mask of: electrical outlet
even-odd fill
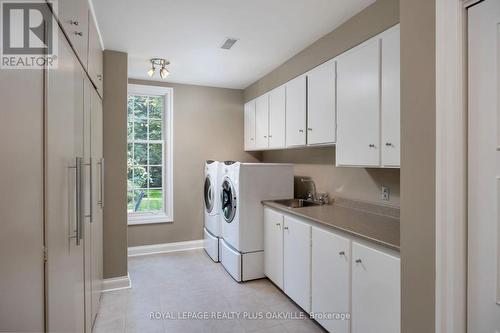
[[[382,185],[382,200],[387,201],[391,200],[390,199],[390,187],[385,185]]]

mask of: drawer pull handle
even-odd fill
[[[82,35],[83,37],[83,32],[75,31],[74,34],[81,37]]]
[[[286,230],[290,229],[287,227],[282,228],[285,230]]]
[[[362,261],[361,259],[357,259],[355,262],[359,264],[363,262]]]
[[[345,256],[345,251],[342,251],[340,252],[339,253],[340,256]]]

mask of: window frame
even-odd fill
[[[127,215],[128,225],[154,224],[157,223],[171,223],[174,221],[173,190],[173,88],[156,86],[132,84],[128,84],[128,89],[127,100],[129,95],[158,96],[163,96],[164,102],[162,124],[163,145],[162,158],[162,172],[163,182],[162,186],[163,196],[163,212],[155,213],[151,212],[137,213],[129,213],[127,208]],[[127,123],[128,121],[128,103],[127,105]],[[127,147],[129,142],[127,135]],[[127,185],[127,193],[129,190]]]

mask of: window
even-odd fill
[[[172,89],[153,86],[129,85],[127,112],[127,171],[128,175],[127,184],[127,200],[128,224],[160,223],[173,221],[173,200],[172,191],[173,187],[172,166]]]

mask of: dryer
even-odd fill
[[[262,200],[286,199],[293,198],[294,191],[293,165],[289,164],[263,163],[245,163],[226,161],[222,167],[220,190],[221,233],[222,237],[220,245],[220,260],[227,272],[237,281],[245,281],[264,277],[264,229]]]
[[[221,163],[217,161],[207,160],[205,163],[205,178],[203,187],[204,223],[204,248],[206,252],[215,262],[219,262],[219,241],[221,229],[220,213],[219,202],[220,198],[219,191],[220,175]]]

